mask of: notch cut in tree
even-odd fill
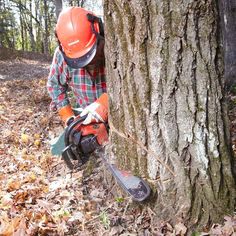
[[[234,158],[232,153],[227,112],[227,102],[224,96],[224,68],[221,38],[220,19],[217,1],[208,0],[203,2],[193,0],[186,2],[175,0],[155,1],[151,0],[139,1],[111,1],[105,0],[105,17],[107,69],[107,77],[110,108],[110,120],[118,132],[111,132],[109,151],[111,156],[119,161],[121,165],[128,166],[139,175],[145,175],[153,185],[153,189],[155,193],[153,207],[159,220],[167,220],[174,224],[181,221],[187,225],[190,231],[208,226],[213,222],[219,222],[226,214],[232,214],[235,206],[235,191]],[[145,148],[123,137],[119,133],[130,134],[132,138],[143,144]],[[175,176],[163,165],[159,162],[157,157],[174,171]],[[155,154],[146,150],[153,150]]]

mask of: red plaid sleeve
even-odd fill
[[[47,85],[47,89],[52,100],[51,105],[50,105],[52,110],[55,111],[60,108],[69,104],[69,100],[67,96],[68,85],[67,84],[68,79],[69,75],[68,68],[63,57],[62,53],[58,47],[55,51],[48,78]]]

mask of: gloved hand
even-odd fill
[[[61,118],[65,125],[67,126],[69,121],[70,121],[75,118],[74,112],[73,111],[71,107],[71,105],[66,105],[68,106],[65,106],[59,109],[59,111],[58,111]]]
[[[106,122],[108,118],[108,97],[107,93],[103,93],[95,102],[89,105],[84,109],[80,115],[81,117],[85,115],[87,115],[87,117],[84,121],[83,124],[86,125],[91,123],[92,122]]]

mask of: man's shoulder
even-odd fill
[[[53,60],[54,63],[58,64],[59,62],[59,64],[63,63],[64,59],[63,54],[59,47],[59,46],[55,49],[54,53]]]
[[[63,54],[59,47],[60,46],[57,46],[54,52],[54,57],[55,55],[58,56],[63,57]]]

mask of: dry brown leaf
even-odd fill
[[[10,179],[8,183],[7,184],[7,191],[11,192],[12,191],[19,189],[20,189],[22,183],[19,181],[14,179]]]
[[[9,193],[1,193],[0,195],[2,195],[0,202],[0,208],[3,209],[7,209],[11,208],[11,207],[13,203],[12,195]]]
[[[0,181],[4,180],[5,178],[6,180],[6,174],[0,173]],[[1,154],[1,153],[0,152],[0,154]]]
[[[14,197],[13,198],[15,203],[19,203],[17,204],[24,203],[25,202],[28,196],[28,192],[26,191],[18,191]]]
[[[224,226],[222,228],[223,233],[226,235],[231,235],[235,232],[236,233],[234,230],[236,226],[236,222],[233,218],[229,216],[226,216],[224,217],[225,221]]]
[[[50,202],[39,199],[37,199],[37,202],[39,206],[40,207],[44,209],[51,214],[51,208],[53,208],[54,204],[50,203]]]
[[[20,222],[21,222],[21,218],[20,217],[16,217],[12,219],[9,219],[7,215],[5,213],[2,217],[1,215],[0,222],[1,222],[0,227],[0,235],[5,236],[12,236],[15,230],[17,230]]]
[[[187,231],[187,227],[182,223],[181,222],[177,224],[174,226],[174,227],[176,235],[181,235],[181,236],[185,235]]]
[[[17,229],[14,233],[14,236],[22,236],[27,235],[26,230],[27,230],[26,225],[26,220],[23,218],[22,218],[18,226],[17,225]]]
[[[3,137],[6,138],[12,135],[12,131],[8,129],[4,129],[2,132]]]
[[[36,181],[37,177],[34,172],[30,172],[24,179],[24,183],[34,183]]]
[[[40,120],[40,125],[43,127],[47,126],[48,122],[49,124],[49,119],[46,115],[44,118],[43,116]]]
[[[211,229],[210,232],[211,235],[220,235],[218,236],[223,235],[222,228],[219,224],[214,224]]]

